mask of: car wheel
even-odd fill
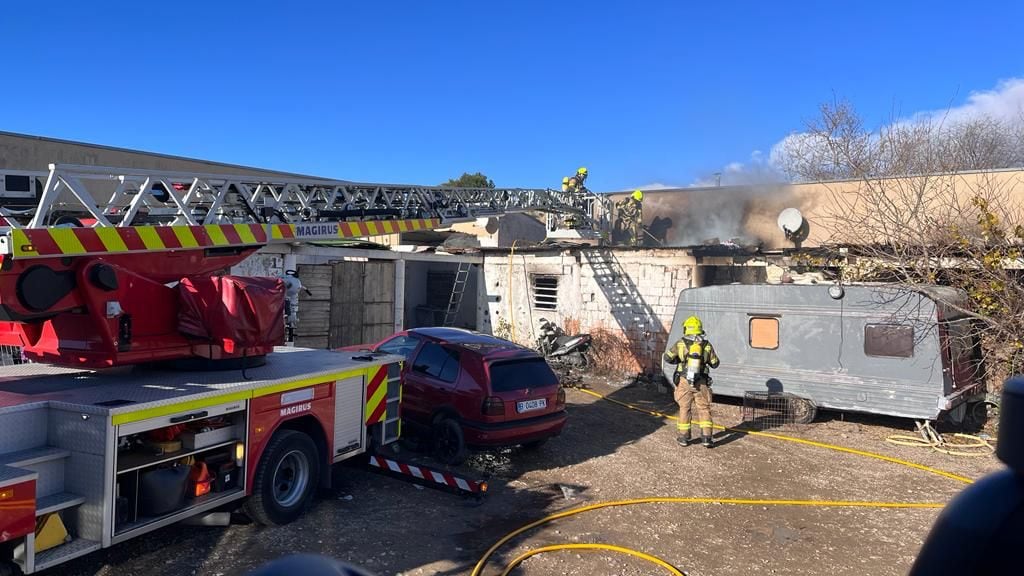
[[[256,470],[253,495],[245,504],[245,512],[257,523],[269,526],[287,524],[299,518],[311,505],[320,471],[320,462],[316,445],[308,435],[293,430],[281,430],[274,435],[264,453]]]
[[[461,428],[455,420],[450,418],[441,418],[435,425],[433,431],[433,454],[441,462],[448,465],[458,465],[466,459],[468,453]]]
[[[549,438],[544,438],[528,442],[522,444],[522,447],[526,450],[536,450],[542,447],[548,442]]]

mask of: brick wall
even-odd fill
[[[485,289],[480,292],[481,306],[489,311],[482,318],[480,329],[509,337],[524,345],[534,345],[538,319],[546,318],[569,330],[592,333],[601,348],[601,360],[631,372],[656,370],[665,347],[679,291],[694,285],[695,260],[688,251],[681,249],[573,249],[561,251],[515,253],[511,258],[511,277],[509,273],[509,252],[488,252],[484,260]],[[556,310],[539,309],[532,297],[535,275],[550,275],[559,279]]]

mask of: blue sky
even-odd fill
[[[434,184],[466,171],[482,171],[504,186],[553,186],[580,164],[590,168],[592,190],[615,190],[655,182],[685,186],[770,147],[813,116],[818,104],[837,95],[851,100],[870,121],[964,104],[971,92],[998,89],[1000,81],[1024,76],[1024,54],[1019,35],[1024,3],[975,1],[827,2],[470,2],[286,2],[57,2],[6,0],[0,20],[6,62],[0,129],[355,180]]]

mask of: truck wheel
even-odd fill
[[[461,427],[455,420],[443,416],[435,425],[433,429],[433,451],[435,456],[440,462],[450,465],[457,465],[462,463],[468,455]]]
[[[311,505],[320,473],[320,460],[316,446],[311,438],[303,433],[290,430],[281,430],[274,435],[262,456],[255,474],[253,494],[244,507],[246,513],[257,523],[268,526],[288,524],[301,516]]]

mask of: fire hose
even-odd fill
[[[474,567],[471,576],[481,576],[487,563],[496,551],[519,535],[550,522],[594,510],[632,505],[663,503],[786,506],[833,507],[938,509],[945,507],[944,503],[920,502],[885,502],[806,500],[770,500],[723,498],[672,497],[652,497],[635,499],[600,502],[553,514],[523,526],[505,535],[487,550]],[[876,459],[919,470],[967,484],[974,483],[971,479],[932,467],[872,452],[773,433],[733,429],[715,424],[714,429],[723,430],[801,444]],[[502,576],[506,576],[521,563],[532,556],[548,552],[579,549],[612,551],[626,554],[649,561],[665,569],[672,575],[684,574],[682,570],[655,556],[639,551],[615,545],[595,544],[558,544],[530,550],[518,556],[503,569]],[[591,390],[578,389],[584,393],[638,412],[669,420],[679,420],[676,416],[649,410],[624,402],[612,399]]]
[[[900,446],[923,447],[928,447],[938,452],[950,455],[971,457],[988,456],[995,452],[995,448],[985,439],[976,435],[957,433],[951,435],[953,437],[967,442],[949,442],[928,423],[928,422],[916,424],[921,436],[901,435],[891,435],[886,438],[887,443]]]

